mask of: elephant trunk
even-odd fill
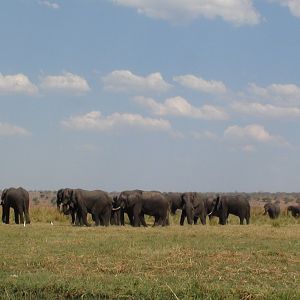
[[[190,204],[186,204],[185,208],[186,212],[187,220],[189,225],[192,225],[193,224],[194,214],[193,210],[194,210],[192,205]]]

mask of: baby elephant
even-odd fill
[[[279,217],[280,211],[280,206],[276,203],[268,203],[264,205],[264,210],[265,210],[264,214],[265,216],[268,212],[268,214],[271,219],[275,219]]]

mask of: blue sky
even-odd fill
[[[300,105],[300,6],[299,0],[235,0],[222,2],[215,0],[99,0],[82,1],[7,0],[0,3],[0,154],[1,164],[0,187],[23,186],[28,189],[57,189],[63,187],[99,188],[110,191],[136,188],[169,191],[271,191],[299,191],[300,173],[300,137],[299,133]]]

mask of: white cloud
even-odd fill
[[[159,72],[150,74],[148,76],[144,77],[133,74],[130,70],[116,70],[101,78],[105,89],[110,91],[117,92],[147,92],[151,91],[156,92],[165,92],[169,90],[172,86],[165,81],[162,76]]]
[[[2,75],[0,72],[0,94],[27,94],[29,95],[36,94],[38,91],[37,87],[33,84],[30,81],[26,75],[19,73],[20,74],[10,75]]]
[[[291,14],[295,16],[296,17],[300,18],[300,1],[298,0],[268,0],[271,2],[276,2],[280,4],[281,6],[286,7],[290,10]]]
[[[207,120],[225,120],[229,118],[226,112],[221,108],[210,105],[204,105],[200,107],[195,107],[190,104],[187,100],[179,96],[171,98],[166,99],[164,103],[160,103],[151,98],[142,97],[142,96],[140,97],[136,97],[135,100],[138,103],[150,109],[153,114],[162,116],[167,115],[180,116],[184,117],[197,118]]]
[[[71,72],[64,72],[63,75],[56,75],[52,76],[52,75],[42,78],[40,86],[42,89],[56,91],[61,91],[77,93],[79,94],[84,93],[90,91],[90,88],[86,80],[78,75],[70,73]]]
[[[191,133],[193,138],[196,139],[206,139],[214,141],[218,141],[219,139],[218,135],[213,132],[206,130],[202,131],[195,131]]]
[[[224,135],[225,138],[228,139],[254,142],[267,143],[282,143],[282,144],[286,143],[281,137],[270,134],[263,126],[256,124],[252,124],[244,127],[241,127],[237,125],[230,126],[225,130]]]
[[[227,92],[227,89],[224,83],[220,81],[216,81],[212,80],[208,81],[200,77],[197,77],[193,75],[187,74],[188,75],[177,76],[173,78],[173,79],[181,85],[188,88],[202,92],[208,93],[211,94],[223,94]]]
[[[30,135],[30,132],[25,129],[12,124],[4,123],[0,122],[0,136],[12,136],[19,135],[23,136]]]
[[[86,114],[77,116],[70,117],[69,119],[62,121],[62,125],[66,128],[74,130],[83,130],[106,131],[110,131],[117,128],[131,127],[145,129],[145,130],[162,131],[167,131],[171,130],[171,125],[168,120],[160,119],[146,118],[138,114],[120,113],[114,113],[108,116],[103,116],[100,111],[93,111]]]
[[[291,102],[295,102],[300,101],[300,87],[294,84],[272,84],[265,87],[261,87],[253,83],[250,83],[248,89],[251,93],[264,99],[264,100],[269,99],[276,101],[279,101],[284,103],[287,104]]]
[[[56,3],[45,0],[43,1],[39,1],[37,2],[41,5],[43,5],[49,8],[54,9],[59,9],[60,7],[60,5]]]
[[[274,118],[299,118],[300,116],[300,108],[298,107],[284,107],[276,106],[269,104],[254,103],[240,102],[236,102],[231,105],[234,110],[240,113],[241,113],[254,116],[258,116]]]
[[[256,10],[253,5],[252,0],[222,0],[224,1],[216,0],[110,0],[119,5],[135,8],[140,13],[152,18],[165,20],[174,23],[182,23],[203,17],[209,19],[214,19],[218,17],[222,18],[225,21],[238,25],[257,25],[261,20],[261,16]]]

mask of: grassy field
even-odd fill
[[[284,215],[274,222],[261,215],[259,210],[255,213],[249,226],[239,226],[235,217],[230,218],[230,224],[226,226],[218,226],[216,220],[206,226],[176,226],[178,216],[172,219],[172,225],[165,228],[137,228],[125,227],[91,228],[71,226],[66,218],[58,214],[54,208],[40,208],[36,207],[31,209],[32,224],[25,227],[16,225],[0,225],[1,247],[0,274],[0,297],[4,299],[56,299],[60,298],[103,299],[300,299],[300,221]],[[54,225],[49,225],[52,220]]]

